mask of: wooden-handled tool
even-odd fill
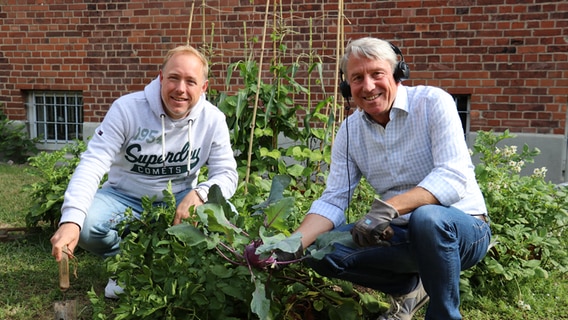
[[[62,258],[59,263],[59,284],[60,288],[63,292],[69,289],[70,284],[69,275],[69,259],[68,250],[67,246],[63,246],[63,251]]]
[[[66,292],[70,286],[69,257],[70,253],[68,250],[67,246],[64,246],[62,252],[63,250],[62,258],[59,263],[59,285],[60,289],[63,293],[64,301],[56,302],[54,306],[55,314],[55,320],[73,320],[77,318],[76,313],[76,300],[66,300]]]

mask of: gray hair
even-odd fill
[[[347,65],[348,61],[351,56],[364,57],[370,59],[383,60],[390,63],[393,71],[393,73],[398,62],[397,55],[394,51],[390,43],[384,40],[370,37],[364,37],[350,42],[346,48],[345,53],[340,62],[340,67],[342,72],[347,76]]]

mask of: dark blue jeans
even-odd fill
[[[425,290],[431,298],[425,319],[461,319],[459,308],[460,301],[459,292],[460,272],[477,264],[486,254],[491,238],[491,232],[488,224],[453,207],[446,207],[438,205],[428,205],[417,208],[412,214],[408,225],[404,226],[391,225],[396,232],[389,247],[359,247],[353,243],[348,245],[336,243],[334,251],[326,256],[322,260],[308,259],[308,264],[321,275],[345,280],[392,295],[406,294],[414,289],[421,277]],[[335,231],[347,231],[352,228],[352,224],[339,227]]]

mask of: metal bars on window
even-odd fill
[[[31,135],[33,137],[39,137],[43,143],[50,144],[65,144],[77,139],[83,139],[83,98],[81,92],[55,91],[30,91],[28,100]]]

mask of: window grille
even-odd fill
[[[83,98],[81,92],[58,91],[30,91],[28,94],[28,116],[30,123],[30,136],[33,138],[38,137],[44,145],[62,145],[70,143],[77,139],[83,139]]]

